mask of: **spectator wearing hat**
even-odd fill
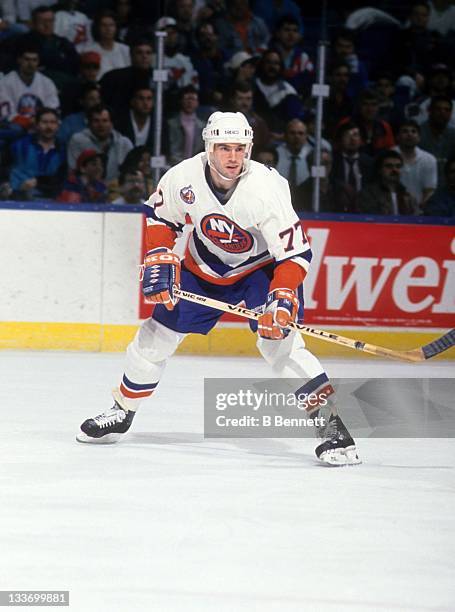
[[[266,49],[270,36],[268,28],[264,21],[252,12],[248,0],[231,0],[227,4],[225,14],[221,17],[217,18],[215,22],[217,28],[220,36],[220,45],[226,52],[228,56],[232,55],[238,51],[244,50],[252,54],[260,54]]]
[[[358,212],[365,214],[388,215],[413,215],[416,207],[411,196],[401,182],[401,175],[403,164],[403,160],[401,156],[397,151],[391,150],[386,150],[378,153],[375,160],[375,168],[372,181],[359,193],[358,202]]]
[[[87,118],[87,114],[90,109],[100,104],[101,104],[100,86],[96,83],[89,83],[82,87],[79,103],[81,110],[75,113],[68,115],[62,120],[58,134],[58,138],[64,145],[66,147],[72,135],[86,128],[88,124]]]
[[[303,87],[308,87],[314,79],[314,65],[308,54],[302,45],[299,20],[293,16],[285,15],[278,22],[271,42],[269,46],[277,50],[280,54],[284,67],[283,78],[293,85],[297,91],[302,91]]]
[[[131,66],[110,71],[104,75],[100,82],[103,102],[109,106],[113,111],[115,116],[119,116],[122,112],[128,112],[131,92],[141,87],[150,87],[153,82],[153,72],[152,68],[153,54],[153,50],[152,43],[147,39],[138,39],[130,45]]]
[[[101,56],[98,52],[94,51],[88,51],[80,53],[80,71],[81,79],[83,83],[97,83],[100,79],[101,60]]]
[[[253,129],[254,135],[254,149],[267,146],[271,140],[271,134],[266,122],[253,109],[253,86],[247,82],[236,82],[233,87],[230,94],[229,105],[227,110],[242,113],[246,116],[250,125]]]
[[[238,51],[225,63],[224,67],[226,75],[226,81],[225,90],[232,90],[235,85],[239,83],[248,83],[253,85],[256,72],[256,68],[258,61],[258,56],[253,56],[249,53],[245,51]]]
[[[455,217],[455,157],[447,160],[444,170],[445,176],[445,187],[439,187],[433,195],[429,198],[424,207],[424,215],[447,217]]]
[[[157,21],[155,27],[155,31],[165,31],[167,35],[164,40],[164,57],[163,62],[164,68],[168,68],[168,80],[166,85],[168,88],[177,87],[177,88],[189,85],[198,86],[198,76],[196,72],[189,56],[182,53],[180,48],[179,37],[176,20],[172,17],[168,16],[164,16]]]
[[[65,182],[62,190],[58,196],[57,200],[61,202],[76,203],[98,203],[107,201],[107,187],[103,179],[104,170],[103,157],[99,152],[93,149],[86,149],[78,156],[75,171],[70,172],[68,179]]]
[[[56,35],[66,38],[70,42],[75,45],[76,48],[80,53],[82,45],[91,42],[91,22],[87,15],[77,10],[79,4],[79,0],[61,0],[58,4],[58,9],[55,14],[55,18],[54,31]]]
[[[154,124],[152,114],[154,106],[154,91],[149,87],[140,87],[135,90],[132,93],[129,105],[129,112],[123,113],[119,116],[114,118],[114,124],[116,129],[130,140],[134,147],[145,145],[151,150],[153,149],[154,139]]]
[[[202,21],[197,27],[195,31],[196,48],[192,53],[190,57],[193,65],[198,74],[200,100],[202,105],[210,106],[219,106],[222,100],[225,55],[218,45],[218,33],[213,23],[206,21]]]
[[[83,93],[84,89],[86,85],[93,85],[98,83],[98,78],[101,62],[101,57],[97,52],[93,51],[85,52],[80,55],[80,66],[79,73],[74,81],[65,86],[60,93],[61,107],[62,117],[80,111],[79,102]]]
[[[29,43],[22,41],[17,50],[17,68],[0,79],[0,118],[13,122],[28,130],[33,127],[35,115],[40,108],[44,107],[58,109],[60,104],[56,87],[52,80],[42,74],[38,70],[40,63],[40,57],[37,47]]]
[[[32,19],[30,28],[30,32],[22,36],[19,40],[19,42],[25,41],[29,42],[37,47],[40,57],[41,66],[43,66],[45,75],[52,79],[59,90],[67,83],[73,81],[79,70],[79,56],[74,45],[65,38],[55,34],[54,30],[55,18],[54,12],[51,8],[44,6],[38,6],[32,13]]]
[[[403,159],[403,166],[401,176],[401,182],[414,199],[417,205],[416,213],[420,214],[426,202],[434,192],[437,186],[437,162],[435,156],[421,149],[418,145],[420,141],[420,126],[414,120],[406,120],[401,123],[397,133],[397,147],[394,149],[399,152]]]
[[[438,164],[438,185],[445,186],[445,175],[444,168],[447,160],[455,156],[455,128],[450,126],[450,121],[453,111],[453,102],[451,98],[447,96],[436,96],[431,99],[429,110],[428,120],[421,125],[420,140],[420,147],[425,151],[435,156]]]
[[[56,136],[59,125],[59,118],[56,109],[42,108],[36,112],[36,125],[35,132],[15,141],[10,149],[13,161],[10,174],[10,184],[16,199],[54,199],[60,190],[66,171],[66,158],[64,148],[57,143]]]
[[[112,11],[104,10],[97,14],[94,19],[92,26],[92,31],[93,41],[82,46],[80,51],[94,51],[100,55],[101,59],[101,64],[98,79],[100,79],[108,72],[112,70],[124,68],[131,65],[130,50],[126,44],[117,42],[118,27],[115,15]]]
[[[76,169],[77,160],[80,154],[87,149],[94,149],[104,156],[106,170],[105,172],[107,181],[114,179],[118,176],[120,163],[122,163],[126,155],[133,147],[131,141],[114,129],[110,110],[105,106],[100,105],[92,108],[87,112],[88,124],[88,128],[74,134],[71,138],[68,145],[68,162],[69,166],[72,170]]]
[[[184,88],[180,91],[180,110],[178,114],[170,118],[167,122],[167,139],[168,161],[170,165],[174,165],[185,159],[187,159],[204,150],[204,144],[202,140],[202,131],[205,126],[205,122],[200,119],[197,114],[197,110],[199,105],[198,92],[195,88],[190,85]]]

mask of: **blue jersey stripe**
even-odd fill
[[[127,378],[126,375],[123,375],[123,383],[127,388],[132,390],[135,391],[146,391],[155,389],[158,384],[158,382],[155,383],[141,384],[134,383]]]

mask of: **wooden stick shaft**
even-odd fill
[[[378,356],[396,360],[405,361],[414,363],[423,361],[449,348],[453,345],[454,332],[452,331],[442,337],[442,339],[446,338],[450,336],[452,344],[445,346],[444,341],[440,348],[438,344],[441,339],[437,340],[423,348],[437,346],[438,350],[427,356],[421,348],[405,351],[399,351],[366,343],[325,331],[295,323],[290,323],[289,328],[309,336],[339,345]],[[222,311],[240,316],[249,319],[256,320],[260,317],[260,313],[243,307],[238,305],[233,305],[211,298],[183,290],[174,288],[175,295],[183,299]]]

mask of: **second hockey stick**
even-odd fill
[[[363,352],[386,358],[414,363],[423,362],[455,346],[455,328],[425,346],[409,350],[396,350],[374,345],[349,338],[340,335],[310,327],[297,323],[290,323],[289,328],[312,337]],[[249,319],[256,320],[260,317],[260,313],[241,306],[231,304],[183,290],[174,288],[174,292],[179,298]]]

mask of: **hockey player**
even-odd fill
[[[116,442],[127,432],[141,401],[152,394],[158,383],[167,361],[187,333],[208,334],[223,313],[205,306],[178,299],[173,292],[175,287],[235,304],[243,302],[250,310],[263,307],[260,319],[249,324],[258,334],[258,349],[277,375],[288,378],[305,378],[307,382],[298,384],[297,394],[312,393],[330,397],[330,402],[315,408],[311,416],[325,417],[318,433],[322,439],[316,450],[318,459],[333,465],[359,463],[354,442],[336,411],[329,379],[318,359],[307,350],[301,335],[287,330],[285,325],[303,316],[303,282],[311,260],[311,249],[298,218],[292,207],[288,182],[274,170],[250,159],[254,133],[243,114],[215,112],[211,115],[203,132],[205,151],[174,166],[162,177],[155,192],[145,204],[147,223],[147,252],[145,256],[142,289],[147,301],[156,305],[152,317],[144,322],[128,348],[124,375],[120,387],[114,390],[114,406],[100,415],[85,421],[76,439],[81,442]],[[183,261],[172,250],[186,223],[193,225]]]

